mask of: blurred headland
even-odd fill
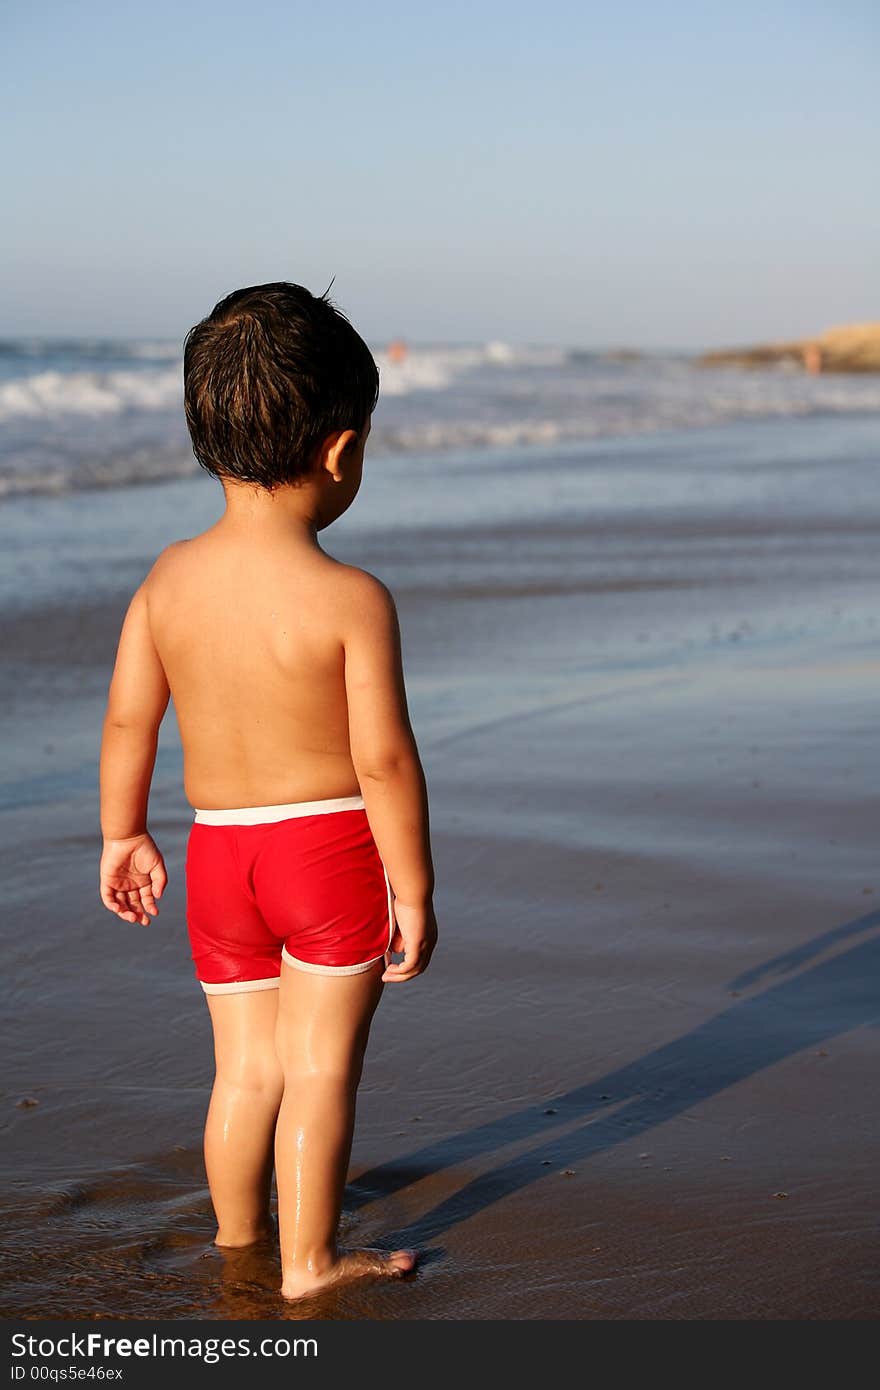
[[[737,366],[758,368],[784,364],[799,367],[811,374],[830,373],[880,373],[880,321],[832,328],[813,338],[741,348],[714,350],[703,354],[698,360],[701,366]]]

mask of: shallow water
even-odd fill
[[[877,1310],[874,1077],[880,920],[875,837],[876,594],[880,506],[875,419],[763,423],[577,446],[375,460],[354,511],[323,537],[327,550],[379,573],[398,595],[412,713],[431,792],[442,945],[426,978],[382,1000],[365,1074],[345,1217],[347,1239],[366,1244],[415,1243],[426,1253],[415,1279],[338,1294],[294,1311],[279,1302],[275,1251],[217,1252],[198,1144],[212,1065],[207,1014],[191,970],[183,922],[182,851],[191,813],[182,796],[174,721],[164,728],[151,819],[173,875],[160,920],[147,930],[118,926],[97,904],[96,757],[102,703],[124,603],[159,547],[216,516],[218,490],[206,480],[11,502],[0,512],[6,766],[1,787],[4,1069],[5,1310],[29,1316],[492,1317],[860,1317]]]

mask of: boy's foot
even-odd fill
[[[366,1249],[341,1254],[333,1265],[322,1275],[298,1275],[285,1279],[281,1289],[282,1297],[291,1300],[307,1296],[366,1278],[399,1278],[413,1270],[416,1263],[416,1255],[414,1251],[402,1250],[388,1254]]]

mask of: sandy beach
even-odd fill
[[[173,875],[158,921],[148,929],[120,926],[98,904],[96,771],[101,709],[127,598],[163,544],[207,525],[219,513],[219,489],[205,478],[8,501],[0,511],[5,768],[2,799],[4,1313],[8,1316],[410,1319],[860,1319],[878,1314],[876,1158],[880,916],[875,775],[880,498],[875,417],[760,420],[582,443],[376,458],[354,511],[322,537],[327,551],[377,572],[398,596],[411,710],[430,788],[441,945],[424,980],[385,992],[367,1061],[345,1213],[345,1240],[423,1250],[415,1279],[343,1293],[295,1309],[280,1302],[274,1251],[218,1252],[199,1146],[212,1069],[208,1016],[190,964],[183,917],[182,855],[191,813],[183,797],[174,716],[164,726],[150,820]]]

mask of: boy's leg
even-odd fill
[[[383,960],[368,971],[342,977],[311,973],[282,964],[276,1044],[284,1075],[284,1095],[277,1123],[275,1165],[278,1192],[283,1294],[290,1299],[326,1285],[372,1274],[399,1275],[411,1269],[415,1259],[408,1251],[386,1256],[367,1251],[338,1254],[336,1239],[353,1133],[356,1096],[371,1020],[381,994]]]
[[[274,1130],[283,1088],[283,1075],[275,1048],[278,989],[207,995],[214,1033],[216,1076],[205,1128],[205,1159],[210,1191],[218,1225],[217,1245],[248,1245],[272,1230],[269,1203],[273,1161]]]

